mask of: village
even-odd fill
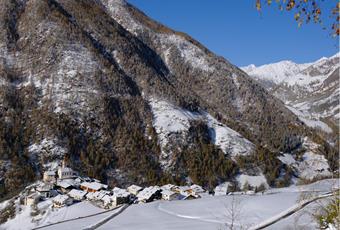
[[[75,203],[87,200],[98,207],[107,209],[111,209],[124,204],[148,203],[157,200],[164,200],[168,201],[177,200],[187,200],[200,198],[202,195],[208,193],[201,186],[194,184],[190,186],[178,186],[170,184],[159,186],[141,187],[137,185],[131,185],[125,189],[116,187],[109,189],[108,185],[102,183],[98,180],[79,176],[78,173],[66,165],[64,161],[57,171],[45,171],[43,174],[43,180],[32,187],[29,190],[24,197],[23,205],[34,206],[43,201],[51,199],[52,200],[53,208],[59,208],[71,205]],[[215,195],[228,195],[228,185],[223,184],[216,187],[214,191]]]

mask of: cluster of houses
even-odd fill
[[[110,190],[107,185],[106,185],[97,180],[86,177],[79,177],[75,171],[68,167],[63,162],[62,166],[58,168],[57,174],[55,171],[45,171],[43,177],[43,182],[33,188],[25,198],[25,205],[35,205],[43,200],[52,199],[53,207],[58,208],[71,205],[71,204],[85,200],[91,201],[96,205],[105,208],[112,208],[125,203],[146,203],[161,199],[170,201],[173,200],[184,200],[200,198],[205,191],[200,185],[182,186],[178,186],[170,184],[162,186],[152,186],[144,188],[137,185],[132,185],[125,189],[116,187]]]

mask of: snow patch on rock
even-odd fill
[[[253,151],[254,145],[240,134],[219,122],[209,114],[205,112],[192,112],[178,107],[166,101],[152,98],[149,100],[154,116],[153,124],[158,135],[162,152],[163,164],[168,166],[170,162],[167,160],[172,154],[165,150],[169,140],[168,138],[171,134],[176,133],[181,134],[182,138],[185,138],[187,132],[190,127],[190,121],[197,120],[204,120],[210,129],[210,135],[213,143],[221,149],[224,153],[233,157],[239,155],[248,155]]]
[[[269,188],[269,186],[266,179],[264,175],[252,176],[247,175],[243,174],[240,175],[236,177],[236,178],[238,182],[241,189],[247,184],[251,186],[252,187],[258,187],[262,184],[267,188]]]
[[[65,156],[63,155],[67,153],[67,149],[64,148],[57,144],[57,140],[54,138],[45,138],[39,143],[35,143],[30,145],[28,149],[29,152],[33,154],[38,154],[36,155],[42,154],[46,156],[56,157],[60,157]]]

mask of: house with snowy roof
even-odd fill
[[[68,196],[69,196],[75,200],[79,201],[84,200],[87,193],[88,192],[76,189],[72,189],[68,194]]]
[[[41,195],[37,193],[32,193],[34,194],[31,194],[25,197],[24,204],[28,206],[32,206],[37,204],[37,202],[38,204],[41,198]]]
[[[68,193],[73,187],[72,183],[68,182],[70,181],[62,180],[57,180],[56,187],[60,189],[63,193]]]
[[[54,171],[45,171],[43,175],[43,181],[47,183],[55,183],[56,181],[56,172]]]
[[[202,187],[196,184],[191,185],[190,187],[194,193],[199,194],[200,193],[204,193],[205,191]]]
[[[105,195],[109,195],[111,193],[108,191],[102,190],[100,191],[94,192],[90,192],[86,195],[86,199],[91,200],[100,201]]]
[[[84,182],[80,184],[80,188],[85,191],[88,192],[93,192],[91,193],[97,192],[103,189],[107,189],[109,187],[106,185],[101,183],[95,182]]]
[[[73,198],[72,198],[67,195],[59,195],[54,198],[53,197],[52,203],[53,201],[53,207],[58,208],[59,208],[73,204]]]
[[[160,189],[165,190],[170,190],[170,191],[177,186],[171,184],[167,184],[160,187],[162,188]]]
[[[49,184],[43,183],[45,184],[40,184],[40,185],[36,187],[36,191],[42,196],[40,197],[48,198],[53,197],[57,195],[57,193],[53,188],[55,187],[51,184]]]
[[[130,201],[125,197],[114,195],[110,195],[108,194],[103,197],[102,197],[101,201],[103,202],[103,206],[106,208],[111,208],[116,207],[122,204],[128,203]]]
[[[145,188],[143,190],[138,193],[136,197],[137,197],[138,201],[144,203],[150,202],[154,200],[161,199],[162,196],[161,191],[162,191],[160,187],[156,186],[153,186]]]
[[[162,190],[161,195],[162,193],[162,199],[165,200],[171,201],[172,200],[176,200],[180,199],[180,194],[177,193],[170,190]]]
[[[136,196],[139,192],[143,190],[143,188],[139,186],[135,185],[132,185],[128,187],[127,190],[128,192]]]
[[[226,182],[224,183],[223,183],[215,187],[214,191],[214,195],[216,196],[220,196],[227,195],[229,191],[229,186],[230,188],[231,184],[232,183]]]

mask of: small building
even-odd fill
[[[56,181],[56,175],[55,171],[45,171],[43,175],[43,181],[47,183],[55,183]]]
[[[106,195],[100,200],[102,201],[105,208],[110,208],[117,207],[119,205],[127,203],[128,201],[125,197],[114,195]]]
[[[107,185],[96,182],[84,182],[80,184],[80,188],[85,191],[88,192],[93,192],[91,193],[99,191],[103,189],[107,189],[108,187]]]
[[[199,194],[200,193],[204,193],[205,191],[201,186],[194,184],[190,186],[190,187],[194,193]]]
[[[185,196],[192,195],[196,195],[192,188],[188,186],[180,186],[178,189],[177,193],[179,193]]]
[[[216,196],[220,196],[227,195],[229,191],[229,188],[231,184],[229,182],[225,182],[225,183],[219,185],[215,187],[214,191],[214,195]]]
[[[136,196],[139,192],[143,190],[143,188],[139,186],[135,185],[132,185],[128,187],[127,190],[128,192]]]
[[[75,172],[73,171],[74,170],[68,167],[59,167],[58,172],[58,178],[61,179],[66,179],[75,177]]]
[[[36,189],[36,191],[40,194],[38,195],[42,195],[40,196],[44,198],[49,198],[54,196],[56,194],[53,191],[53,185],[51,184],[43,184],[39,185]]]
[[[106,195],[109,195],[110,193],[109,191],[101,190],[103,191],[91,192],[87,193],[86,198],[86,199],[91,200],[99,201],[100,200]]]
[[[25,202],[24,200],[25,205],[30,206],[36,205],[40,201],[41,197],[38,193],[35,193],[31,194],[26,197],[25,198]]]
[[[53,200],[53,207],[59,208],[73,204],[73,199],[67,195],[60,195],[56,196]]]
[[[68,193],[73,187],[73,185],[68,182],[64,180],[58,180],[56,184],[57,187],[64,193]]]
[[[131,195],[127,190],[115,187],[112,191],[113,192],[113,196],[115,196],[116,202],[115,200],[116,205],[122,204],[124,203],[128,203],[130,201],[130,197]]]
[[[87,193],[88,192],[80,190],[74,189],[73,189],[68,193],[68,197],[69,196],[75,200],[79,201],[84,200]]]
[[[173,190],[176,186],[171,184],[167,184],[162,186],[161,187],[162,190],[166,190],[173,191]]]
[[[181,197],[180,196],[179,194],[174,192],[170,190],[162,190],[161,195],[162,193],[162,199],[165,200],[171,201],[172,200],[177,200]]]
[[[144,189],[137,194],[137,198],[139,202],[145,203],[150,202],[154,200],[161,199],[162,196],[160,187],[156,186],[152,186]]]
[[[113,197],[109,195],[105,195],[101,200],[102,200],[104,208],[111,208],[115,206],[114,203],[114,202],[112,198]]]

